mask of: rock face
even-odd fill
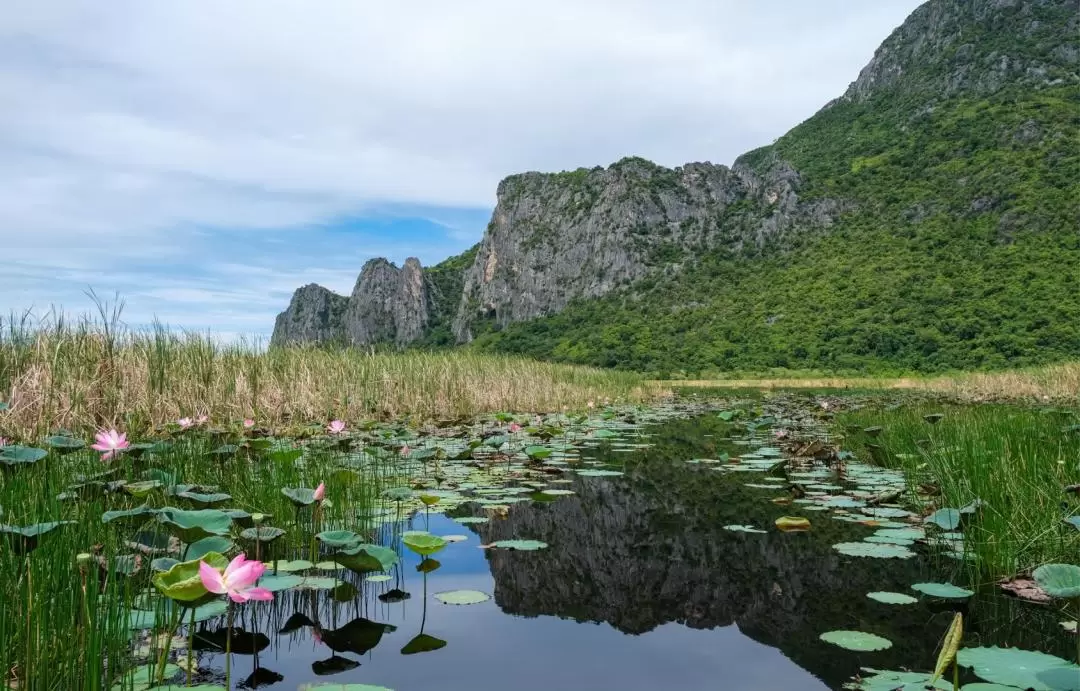
[[[271,346],[283,346],[304,343],[339,343],[347,345],[393,344],[400,347],[416,341],[424,335],[429,321],[429,303],[428,286],[423,269],[417,259],[410,257],[400,269],[382,258],[368,261],[362,269],[352,293],[347,299],[313,283],[296,291],[287,310],[277,317]]]
[[[277,316],[271,342],[272,347],[304,343],[327,343],[342,340],[342,319],[348,304],[348,299],[316,284],[308,284],[295,291],[288,308]]]
[[[489,318],[500,326],[558,312],[574,299],[596,297],[633,282],[656,270],[677,270],[700,251],[723,247],[736,251],[783,242],[785,234],[826,226],[842,205],[825,199],[803,204],[798,197],[800,174],[784,162],[768,155],[761,160],[739,159],[732,168],[708,163],[693,163],[671,170],[639,158],[626,158],[609,167],[554,174],[528,173],[509,177],[499,184],[497,205],[472,267],[466,272],[462,299],[453,327],[458,343],[471,340],[474,321]]]

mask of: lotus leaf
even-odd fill
[[[848,650],[859,651],[863,652],[884,650],[892,647],[892,643],[888,639],[872,634],[858,631],[844,630],[837,630],[821,634],[819,638],[824,641]]]
[[[498,548],[525,551],[532,551],[542,549],[548,547],[547,543],[536,540],[529,540],[509,539],[507,540],[502,540],[491,543],[490,546],[494,548]]]
[[[973,596],[975,592],[947,583],[918,583],[911,586],[913,590],[917,591],[930,596],[945,599],[963,599]]]
[[[395,488],[390,488],[382,492],[383,497],[396,502],[407,501],[413,498],[413,494],[412,490],[406,487],[399,487]]]
[[[273,569],[276,568],[276,571],[282,573],[288,573],[308,570],[314,568],[314,563],[308,560],[280,560],[275,563],[267,563],[267,568]]]
[[[209,507],[221,504],[232,499],[231,495],[224,493],[200,493],[187,491],[176,494],[177,497],[182,498],[197,504]]]
[[[863,669],[873,676],[863,676],[857,683],[853,683],[845,687],[861,691],[923,691],[928,688],[944,691],[953,691],[953,685],[940,679],[929,687],[930,673],[901,672],[897,671],[882,671],[869,668]]]
[[[408,642],[400,651],[402,655],[408,655],[441,649],[447,645],[446,641],[429,635],[421,633]]]
[[[132,483],[125,483],[123,486],[123,491],[133,496],[138,497],[146,496],[151,492],[162,487],[162,482],[155,480],[146,480]]]
[[[145,519],[157,515],[159,510],[145,504],[142,506],[127,510],[107,511],[102,514],[102,523],[108,523],[116,521],[125,522],[134,519]]]
[[[415,534],[402,535],[402,543],[412,551],[422,556],[428,556],[436,553],[442,550],[448,544],[443,538],[427,533],[419,533]]]
[[[490,596],[480,591],[472,590],[456,590],[452,591],[447,591],[434,594],[434,597],[444,604],[455,605],[468,605],[481,603],[490,599]]]
[[[343,684],[345,683],[309,683],[299,687],[298,691],[394,691],[386,687],[367,684],[355,683]]]
[[[392,579],[392,576],[385,574],[377,574],[369,576],[364,580],[375,583],[388,581]]]
[[[205,555],[211,553],[225,554],[234,549],[235,545],[231,540],[226,537],[213,535],[199,540],[188,545],[183,555],[186,560],[194,560],[199,559]]]
[[[1044,591],[1052,597],[1067,599],[1080,598],[1080,566],[1069,564],[1046,564],[1038,568],[1032,573],[1032,577]]]
[[[952,508],[941,508],[925,518],[924,522],[936,524],[944,530],[951,531],[959,527],[961,519],[961,514],[960,510]]]
[[[297,507],[313,505],[315,502],[314,489],[306,488],[282,488],[281,492],[286,497]]]
[[[573,471],[579,475],[587,477],[611,477],[620,476],[624,474],[623,472],[603,469],[582,469]]]
[[[64,435],[49,436],[45,441],[48,445],[59,453],[69,453],[84,448],[86,443],[83,440]]]
[[[1075,691],[1080,688],[1080,667],[1063,659],[1044,653],[1010,648],[962,648],[957,655],[957,662],[960,666],[973,668],[975,675],[986,681],[1036,691]]]
[[[164,678],[168,679],[180,673],[180,667],[170,663],[165,665],[163,670],[159,669],[155,670],[153,665],[144,665],[134,669],[124,676],[122,680],[113,685],[112,691],[144,691],[150,688],[156,681],[158,672],[162,673]]]
[[[299,587],[305,580],[303,577],[291,574],[284,573],[264,575],[259,581],[258,585],[272,592],[278,592]]]
[[[45,458],[48,454],[46,450],[38,448],[15,445],[0,446],[0,463],[10,466],[14,466],[22,464],[33,464]]]
[[[247,528],[240,532],[241,539],[251,542],[258,542],[264,544],[268,544],[287,534],[283,529],[271,526],[257,526],[259,527]]]
[[[525,447],[524,451],[531,459],[540,460],[550,457],[555,451],[549,447],[537,445],[534,445]]]
[[[809,520],[803,517],[783,516],[776,519],[775,524],[778,529],[784,532],[804,532],[810,530],[811,524]]]
[[[207,596],[208,592],[199,578],[199,564],[203,561],[217,569],[224,569],[230,561],[219,553],[210,552],[199,559],[176,563],[168,571],[156,573],[152,579],[154,584],[162,594],[174,601],[186,603],[199,601]]]
[[[767,531],[756,528],[750,525],[743,525],[734,524],[730,525],[725,525],[724,529],[734,532],[755,533],[765,534]]]
[[[330,548],[343,548],[353,546],[363,542],[363,538],[358,534],[350,530],[334,530],[317,533],[316,537],[322,544]]]
[[[909,595],[902,593],[884,591],[868,592],[867,597],[876,601],[887,604],[904,605],[917,603],[918,599]]]
[[[166,527],[169,532],[184,542],[193,543],[205,537],[227,535],[233,522],[227,513],[213,509],[194,510],[188,511],[167,507],[162,509],[158,516],[158,520]]]
[[[846,542],[836,544],[832,547],[844,555],[859,557],[886,558],[897,558],[906,559],[916,556],[914,552],[902,546],[891,544],[877,544],[865,542]]]
[[[399,560],[397,554],[391,549],[377,545],[364,543],[340,550],[333,555],[334,561],[357,573],[372,571],[387,571]]]
[[[566,496],[575,494],[575,492],[571,490],[561,489],[549,489],[551,488],[541,490],[541,494],[551,496]]]

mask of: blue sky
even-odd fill
[[[842,92],[881,42],[919,3],[913,0],[873,2],[772,0],[751,3],[734,0],[554,0],[540,5],[487,0],[362,3],[349,0],[150,3],[133,0],[58,0],[47,3],[17,0],[0,15],[0,140],[0,314],[58,306],[78,314],[91,308],[85,289],[126,299],[125,320],[136,325],[157,317],[175,327],[214,331],[224,336],[267,334],[295,288],[313,281],[347,294],[363,262],[376,256],[434,263],[479,241],[494,205],[496,184],[506,175],[527,170],[555,171],[608,163],[635,154],[672,166],[697,159],[729,164],[741,152],[768,143]]]

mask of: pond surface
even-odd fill
[[[236,625],[265,634],[247,648],[262,648],[257,655],[232,655],[235,687],[293,689],[305,683],[370,684],[397,690],[664,690],[792,691],[840,688],[864,667],[925,670],[933,667],[939,644],[957,608],[966,614],[965,646],[1007,645],[1071,658],[1074,644],[1060,630],[1057,611],[1000,597],[991,584],[963,603],[924,600],[908,605],[887,605],[865,597],[869,591],[912,592],[912,583],[941,580],[967,586],[960,561],[921,553],[914,559],[881,559],[844,556],[831,547],[836,543],[862,540],[876,529],[770,501],[785,492],[746,486],[752,473],[725,473],[689,460],[747,453],[745,441],[727,438],[731,427],[711,415],[643,429],[651,448],[614,448],[608,443],[581,454],[623,473],[619,476],[577,477],[560,486],[575,492],[549,501],[511,503],[507,517],[465,526],[442,514],[416,515],[395,528],[467,537],[434,555],[441,566],[426,575],[416,570],[422,559],[406,550],[386,581],[373,582],[344,570],[338,576],[358,587],[355,595],[330,590],[277,592],[275,602],[244,607]],[[819,634],[838,629],[865,631],[887,637],[894,646],[879,652],[850,652],[819,640]],[[434,594],[459,589],[481,591],[492,599],[463,607],[441,603]],[[810,532],[782,533],[772,527],[776,517],[805,514],[814,523]],[[222,682],[223,656],[202,651],[199,680]],[[504,538],[547,542],[547,549],[528,551],[478,548]],[[409,655],[402,651],[421,631],[446,643],[438,649]],[[458,516],[485,514],[480,506],[468,503],[450,511]],[[761,527],[766,533],[734,532],[723,527],[735,524]],[[386,602],[396,589],[410,594],[407,600]],[[222,622],[203,623],[203,632],[213,632]]]

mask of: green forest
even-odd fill
[[[693,266],[671,276],[662,272],[601,299],[577,301],[558,314],[498,329],[494,324],[480,329],[473,347],[489,351],[525,353],[539,358],[637,370],[663,376],[786,369],[891,373],[994,369],[1039,364],[1080,356],[1080,87],[1063,86],[1032,92],[1004,89],[988,98],[953,98],[920,111],[913,107],[918,95],[887,92],[862,103],[841,101],[811,118],[769,147],[743,156],[751,164],[774,152],[797,167],[803,177],[802,195],[850,199],[855,207],[827,229],[786,238],[784,245],[734,253],[718,250],[706,253]]]

